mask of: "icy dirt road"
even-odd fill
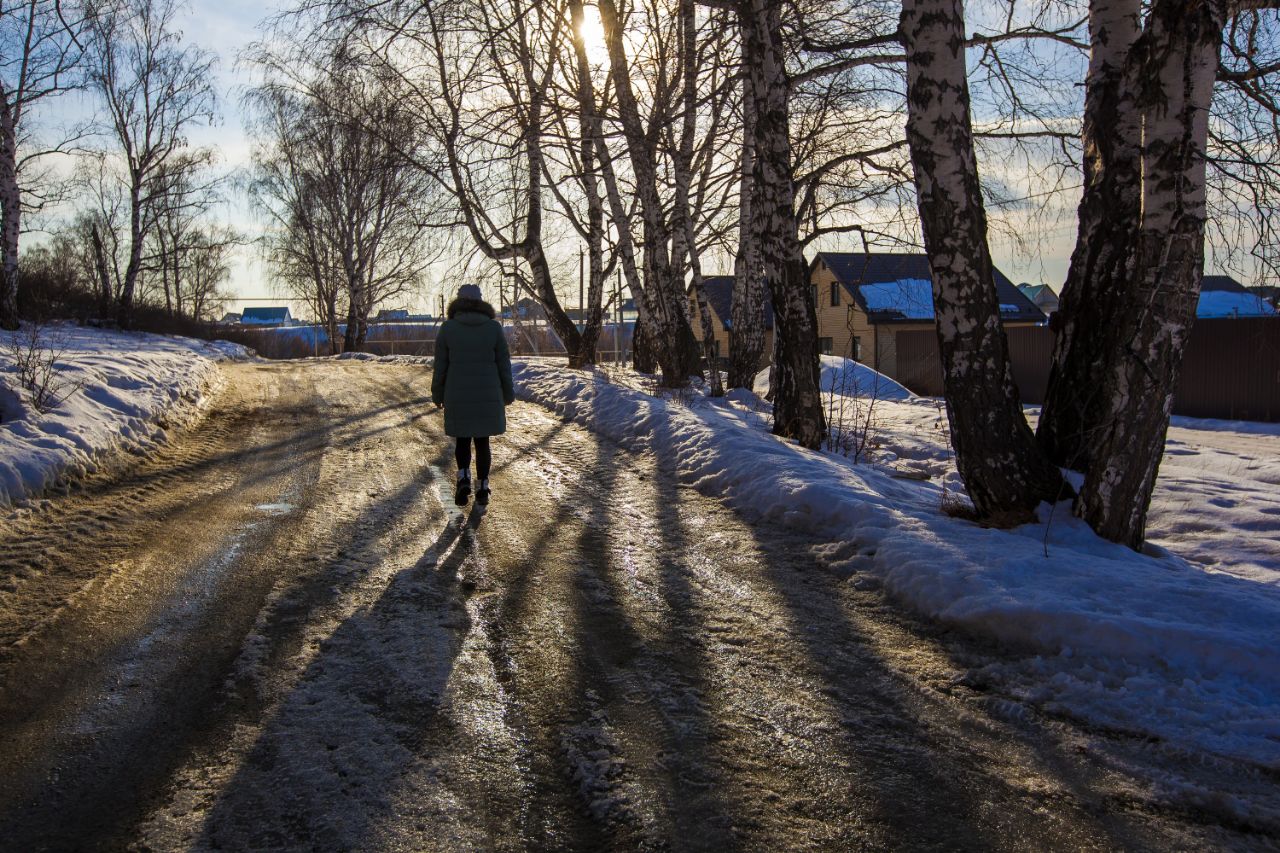
[[[997,654],[905,619],[874,590],[857,590],[812,563],[808,543],[770,528],[749,527],[723,506],[677,484],[658,460],[632,455],[524,403],[511,409],[511,431],[495,444],[494,506],[486,516],[460,515],[450,501],[452,449],[426,399],[429,379],[421,366],[331,362],[227,365],[228,387],[207,421],[125,477],[94,479],[72,494],[0,520],[0,841],[5,850],[476,850],[1235,849],[1268,846],[1265,831],[1169,803],[1149,778],[1188,780],[1230,798],[1276,782],[1185,759],[1113,733],[1084,732],[963,684],[957,676]]]

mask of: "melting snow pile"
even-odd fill
[[[47,412],[37,411],[20,385],[12,346],[15,340],[24,344],[28,332],[0,332],[0,506],[41,492],[58,482],[94,471],[103,461],[120,452],[141,452],[167,439],[166,430],[193,418],[219,379],[216,361],[248,357],[249,351],[241,345],[148,334],[116,332],[58,324],[41,332],[42,344],[58,351],[56,380],[61,389]]]
[[[1150,524],[1161,542],[1178,547],[1184,540],[1175,528],[1197,516],[1196,490],[1231,491],[1231,483],[1252,476],[1249,506],[1235,515],[1218,492],[1203,495],[1221,515],[1202,527],[1241,522],[1218,537],[1214,561],[1196,552],[1196,563],[1155,546],[1146,556],[1098,538],[1065,507],[1042,507],[1041,522],[1009,531],[984,529],[941,513],[943,493],[960,488],[946,451],[944,418],[932,401],[882,402],[880,462],[911,458],[936,478],[928,481],[905,480],[890,464],[855,464],[838,455],[808,451],[771,435],[758,398],[741,390],[722,400],[669,401],[612,383],[603,373],[583,373],[532,360],[516,363],[518,394],[635,450],[651,450],[673,463],[682,480],[702,492],[722,498],[748,518],[770,520],[809,532],[819,540],[824,561],[837,571],[877,585],[926,616],[999,640],[1025,657],[990,666],[978,676],[1045,708],[1280,769],[1280,503],[1280,454],[1258,451],[1259,460],[1237,455],[1204,464],[1226,468],[1162,483]]]
[[[820,358],[820,386],[822,391],[839,396],[871,398],[878,400],[904,401],[912,399],[914,395],[903,385],[855,360],[823,354]],[[757,374],[753,383],[755,394],[763,396],[768,392],[769,372],[767,368]]]

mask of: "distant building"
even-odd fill
[[[242,315],[240,313],[228,312],[218,322],[223,325],[232,325],[241,323],[242,319]]]
[[[822,353],[854,358],[893,378],[897,378],[897,335],[898,331],[935,328],[929,259],[924,253],[848,253],[818,252],[810,266],[810,279],[817,310],[819,348]],[[1001,318],[1007,327],[1043,324],[1046,315],[998,269],[993,268]]]
[[[244,325],[271,326],[289,326],[293,321],[288,307],[250,307],[243,311],[240,322]]]
[[[1038,284],[1022,283],[1017,286],[1018,290],[1042,311],[1046,316],[1059,309],[1059,296],[1048,284]]]
[[[1208,275],[1203,277],[1196,312],[1197,318],[1227,318],[1273,316],[1277,315],[1277,309],[1260,294],[1252,291],[1230,276],[1222,275]]]
[[[406,309],[381,309],[373,321],[378,322],[405,322],[411,319],[410,312]]]
[[[716,358],[729,358],[733,331],[731,314],[734,277],[730,275],[706,276],[703,281],[712,323]],[[764,307],[765,345],[762,354],[761,368],[770,362],[773,346],[774,315],[771,301],[766,293]],[[698,319],[696,297],[690,286],[688,293],[695,337],[701,342],[703,336],[701,324]]]

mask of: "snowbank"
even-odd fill
[[[1276,644],[1280,613],[1280,582],[1214,571],[1167,553],[1147,557],[1099,539],[1064,508],[1042,508],[1041,522],[1009,531],[986,529],[948,517],[939,510],[944,491],[958,488],[954,473],[929,481],[906,481],[885,465],[855,465],[843,457],[808,451],[769,434],[766,420],[741,392],[723,401],[670,402],[611,383],[602,373],[582,373],[527,359],[516,364],[518,394],[635,450],[651,450],[672,461],[683,482],[725,500],[748,518],[767,519],[806,531],[822,543],[823,561],[839,572],[876,584],[923,615],[997,640],[1027,656],[990,668],[981,675],[1034,704],[1114,727],[1147,732],[1181,743],[1280,769],[1280,651]],[[901,403],[887,427],[889,445],[929,464],[942,466],[939,433],[939,414],[930,403]]]
[[[881,400],[909,400],[914,396],[907,388],[891,378],[855,360],[822,354],[821,358],[820,387],[823,392],[849,397],[866,397]],[[768,392],[769,368],[757,373],[753,383],[755,394],[762,396]]]
[[[141,452],[167,439],[167,430],[187,422],[198,414],[204,401],[220,381],[215,362],[250,357],[250,351],[237,344],[146,334],[117,332],[61,325],[49,327],[43,334],[63,354],[58,363],[60,379],[67,389],[79,388],[52,410],[41,414],[29,405],[17,382],[11,342],[27,333],[0,332],[0,506],[42,492],[55,484],[94,471],[110,457],[122,452]]]

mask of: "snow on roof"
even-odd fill
[[[859,286],[860,290],[869,312],[897,314],[906,319],[933,319],[934,315],[931,281],[915,278],[907,278],[894,281],[865,284]]]
[[[1254,294],[1217,290],[1200,292],[1196,315],[1200,318],[1218,318],[1254,316],[1273,316],[1277,314],[1276,309],[1259,296]]]
[[[861,291],[869,284],[911,280],[931,281],[931,270],[927,255],[923,253],[888,252],[860,253],[819,252],[811,264],[824,264],[862,306]],[[1007,278],[998,268],[993,266],[992,270],[998,298],[1001,303],[1020,306],[1018,313],[1005,315],[1005,320],[1044,321],[1044,313]],[[920,317],[908,316],[907,319],[928,319],[933,317],[932,312]],[[876,310],[865,304],[864,309],[871,313]],[[890,317],[880,319],[901,319]]]

